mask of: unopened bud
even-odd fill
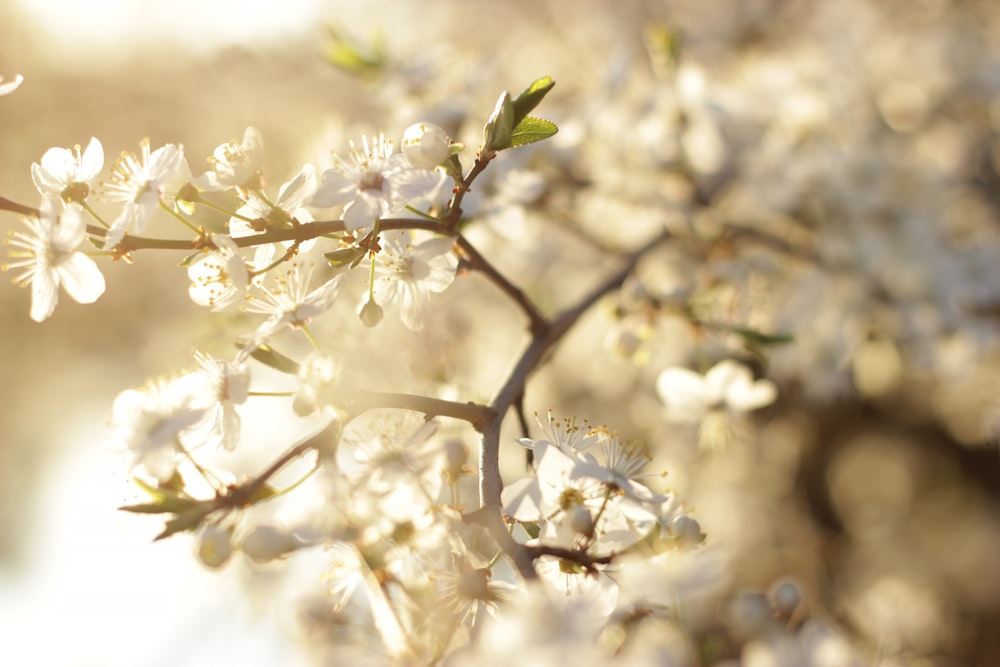
[[[265,524],[256,526],[245,538],[241,546],[242,551],[255,563],[264,564],[282,556],[296,548],[298,543],[288,530],[280,527]]]
[[[771,589],[770,594],[771,603],[776,611],[783,616],[791,616],[801,603],[802,595],[801,590],[797,582],[791,579],[782,579],[774,584]]]
[[[359,311],[359,316],[364,325],[370,328],[377,326],[382,321],[384,313],[382,307],[372,300],[368,300]]]
[[[754,635],[762,633],[767,627],[770,622],[770,606],[765,595],[758,593],[743,593],[732,599],[729,604],[729,615],[733,627],[741,633],[748,635]]]
[[[204,528],[200,534],[196,549],[196,555],[203,564],[211,568],[219,568],[226,564],[232,555],[232,530],[211,525]]]
[[[440,164],[449,156],[451,140],[442,128],[430,123],[418,123],[411,126],[404,132],[402,142],[402,152],[406,159],[415,167],[425,169],[433,169]]]
[[[704,537],[701,531],[700,524],[694,519],[686,515],[680,515],[673,519],[670,525],[670,531],[681,547],[692,547],[701,543]]]
[[[444,471],[451,479],[455,479],[462,473],[469,456],[469,448],[462,440],[456,439],[449,439],[444,444],[444,450],[445,460]]]
[[[513,130],[513,124],[515,111],[513,103],[508,92],[504,92],[499,98],[495,108],[484,129],[484,140],[483,151],[484,157],[491,157],[493,153],[510,146]]]

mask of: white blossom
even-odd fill
[[[410,241],[410,236],[407,229],[386,233],[381,241],[382,251],[376,255],[374,294],[377,303],[398,305],[403,322],[410,330],[421,330],[423,326],[430,299],[430,294],[444,291],[454,280],[459,260],[450,252],[455,242],[449,237],[428,239],[414,246]]]
[[[370,143],[367,136],[363,136],[360,150],[351,140],[349,162],[337,157],[337,167],[323,171],[320,184],[310,204],[317,207],[327,207],[345,204],[343,218],[346,230],[363,234],[371,230],[376,220],[380,219],[436,192],[447,178],[441,171],[413,167],[401,153],[393,153],[393,144],[381,135]]]
[[[275,278],[271,286],[261,285],[258,293],[247,299],[245,310],[268,315],[268,319],[258,327],[252,337],[255,342],[262,342],[286,326],[300,327],[308,323],[312,318],[326,311],[332,306],[344,278],[344,274],[339,274],[318,287],[309,291],[313,270],[311,265],[294,264],[286,271]]]
[[[103,146],[97,138],[92,138],[82,153],[79,145],[74,146],[73,150],[55,147],[48,149],[43,155],[40,162],[33,163],[31,169],[32,179],[40,194],[44,197],[60,198],[67,201],[86,197],[89,193],[93,183],[102,170],[104,163]]]
[[[208,160],[213,169],[192,180],[192,184],[202,190],[219,191],[231,188],[259,187],[261,162],[263,155],[263,142],[261,134],[256,128],[246,127],[242,143],[230,142],[219,145]]]
[[[685,368],[674,367],[664,370],[658,378],[656,389],[666,408],[665,415],[668,421],[694,423],[699,422],[713,411],[724,410],[739,413],[755,410],[771,404],[776,399],[777,389],[774,383],[765,379],[754,381],[749,368],[733,360],[725,360],[716,364],[703,376]]]
[[[140,142],[141,157],[137,159],[133,154],[124,153],[115,165],[109,182],[105,184],[104,198],[109,201],[124,202],[126,207],[112,223],[105,238],[104,250],[112,248],[120,242],[128,229],[132,228],[141,233],[158,206],[190,179],[190,171],[184,158],[182,145],[166,144],[151,153],[148,137]]]
[[[181,450],[200,443],[195,442],[185,443],[184,436],[204,419],[208,410],[204,400],[204,382],[193,373],[177,377],[154,380],[140,390],[131,389],[121,392],[113,402],[111,419],[113,442],[123,446],[134,454],[135,465],[141,466],[153,477],[161,481],[169,480],[176,469]]]
[[[60,285],[78,303],[89,304],[97,300],[105,291],[105,280],[94,261],[78,249],[86,237],[86,225],[77,209],[69,208],[59,213],[54,208],[59,205],[45,198],[38,218],[24,218],[27,231],[12,231],[6,244],[11,247],[10,256],[14,260],[3,266],[4,270],[21,269],[22,273],[13,280],[23,286],[31,285],[31,318],[39,323],[51,316],[57,303]]]
[[[199,305],[210,307],[215,311],[222,311],[238,302],[246,292],[250,283],[250,277],[246,261],[239,253],[239,248],[230,237],[223,235],[211,235],[212,247],[192,261],[187,270],[190,281],[189,294],[193,302]]]

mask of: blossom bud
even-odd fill
[[[686,515],[680,515],[673,519],[670,525],[670,531],[681,547],[692,547],[702,542],[704,536],[701,531],[700,524],[694,519]]]
[[[241,546],[242,551],[255,563],[262,564],[272,561],[295,549],[299,544],[287,529],[271,525],[258,525],[246,536]]]
[[[232,553],[232,530],[215,525],[209,525],[202,530],[196,548],[196,555],[203,564],[211,568],[219,568],[227,563]]]
[[[383,310],[374,300],[368,300],[359,311],[360,318],[364,325],[370,328],[377,326],[383,320]]]
[[[791,579],[782,579],[774,584],[770,592],[770,596],[771,602],[775,610],[782,616],[790,616],[800,604],[802,597],[801,590],[797,582]]]
[[[757,593],[742,593],[729,602],[729,614],[733,627],[741,633],[747,635],[761,634],[770,622],[770,606],[765,595]]]
[[[445,460],[444,471],[451,479],[455,479],[461,474],[469,456],[469,448],[462,440],[456,439],[449,439],[444,444],[444,450]]]
[[[449,156],[450,139],[442,128],[430,123],[418,123],[410,126],[404,133],[402,141],[402,152],[406,159],[415,167],[425,169],[433,169],[444,161]]]
[[[515,110],[513,103],[508,92],[504,92],[498,100],[495,108],[484,129],[483,158],[490,157],[498,151],[510,146],[513,131]]]

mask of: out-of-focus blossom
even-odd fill
[[[239,441],[241,421],[235,406],[245,403],[248,397],[249,381],[249,371],[243,352],[232,362],[216,359],[196,350],[194,356],[199,365],[199,371],[206,384],[208,404],[206,412],[206,424],[209,434],[207,440],[216,441],[226,450],[233,450]]]
[[[299,366],[298,379],[299,385],[293,399],[293,409],[296,414],[303,416],[322,410],[332,410],[345,397],[345,389],[341,386],[342,362],[337,358],[329,354],[315,353]]]
[[[121,392],[113,402],[111,420],[113,442],[123,446],[134,454],[135,464],[144,468],[146,472],[159,481],[167,481],[176,469],[182,450],[202,443],[185,441],[185,436],[206,417],[207,409],[204,399],[204,381],[193,373],[178,377],[154,380],[142,389],[131,389]]]
[[[214,569],[223,567],[231,557],[233,549],[233,532],[231,528],[227,528],[217,525],[208,525],[201,530],[196,545],[196,555],[201,562],[208,567]]]
[[[11,93],[19,87],[23,81],[23,76],[19,74],[15,76],[13,81],[7,83],[3,83],[3,77],[0,77],[0,96],[6,95]]]
[[[261,524],[253,527],[248,534],[244,537],[239,546],[245,555],[257,564],[264,564],[280,558],[302,545],[286,527],[267,524]]]
[[[703,376],[686,368],[674,367],[664,370],[657,379],[657,391],[666,408],[665,415],[669,422],[696,423],[713,411],[726,410],[739,413],[755,410],[771,404],[776,399],[777,389],[773,382],[766,380],[754,380],[749,368],[733,360],[725,360],[715,365]]]

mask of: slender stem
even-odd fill
[[[87,202],[81,199],[78,202],[83,209],[93,218],[101,225],[105,228],[109,228],[110,226]]]
[[[298,251],[298,245],[297,242],[290,247],[289,247],[283,255],[263,269],[253,271],[253,275],[262,275],[279,266],[289,259],[296,255]]]
[[[199,198],[196,203],[203,205],[216,211],[251,224],[257,221],[256,220],[238,213],[224,208],[208,200]]]
[[[197,234],[201,233],[197,227],[181,216],[171,207],[162,201],[160,203],[161,208],[177,220],[191,231]]]
[[[406,210],[411,212],[420,217],[437,223],[443,223],[440,219],[434,216],[424,212],[412,206],[408,205],[405,208]]]
[[[318,341],[310,329],[307,324],[302,324],[300,327],[301,330],[316,351],[322,352],[322,348]]]
[[[471,190],[471,185],[475,180],[487,167],[492,158],[484,159],[477,157],[473,166],[463,181],[455,187],[453,196],[448,205],[446,212],[444,216],[445,224],[451,227],[455,227],[461,219],[462,214],[461,203],[466,193]]]

